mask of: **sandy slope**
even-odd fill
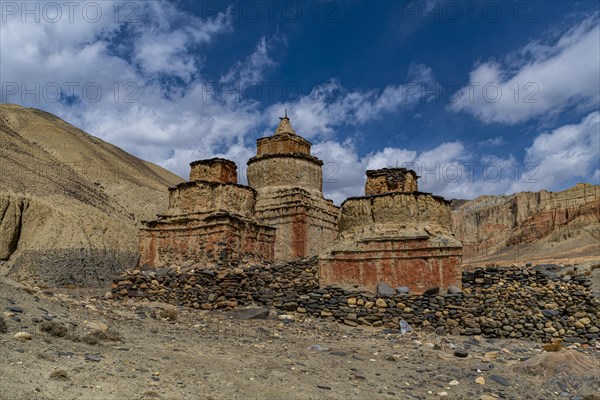
[[[182,181],[179,177],[157,166],[137,158],[114,146],[84,132],[46,112],[3,103],[0,107],[0,166],[0,259],[4,260],[0,272],[22,279],[34,279],[53,284],[101,284],[114,272],[122,269],[135,261],[137,250],[137,228],[141,220],[153,218],[167,203],[167,188]]]

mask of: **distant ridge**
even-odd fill
[[[592,261],[600,261],[600,185],[582,183],[561,192],[551,192],[543,190],[539,192],[523,192],[510,195],[492,196],[482,196],[473,200],[452,200],[452,209],[453,229],[457,238],[463,242],[463,264],[480,264],[486,262],[496,262],[501,264],[520,263],[566,263]]]

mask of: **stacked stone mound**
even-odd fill
[[[273,136],[257,139],[257,155],[248,161],[247,176],[249,185],[257,191],[257,198],[255,216],[260,222],[277,228],[275,247],[275,260],[290,260],[318,255],[332,243],[337,233],[337,219],[338,209],[332,201],[324,198],[322,192],[322,161],[310,154],[311,143],[295,133],[287,116],[282,118]]]
[[[525,270],[516,267],[479,269],[463,273],[463,292],[442,295],[436,287],[422,295],[406,292],[406,287],[379,294],[330,286],[319,288],[315,258],[287,263],[270,264],[266,263],[232,264],[228,268],[202,264],[174,269],[170,268],[136,270],[115,278],[111,296],[116,299],[144,299],[203,309],[229,308],[253,305],[271,306],[284,312],[291,312],[334,320],[350,326],[362,325],[397,329],[402,318],[414,327],[442,334],[481,335],[489,337],[522,338],[546,342],[559,337],[565,342],[596,343],[600,333],[600,303],[589,291],[589,277],[576,271],[562,276],[543,270]]]
[[[199,261],[241,259],[272,260],[275,229],[259,223],[254,217],[254,210],[256,199],[256,192],[250,187],[237,184],[237,167],[232,161],[215,158],[208,160],[202,160],[191,163],[190,181],[169,189],[169,204],[167,212],[159,215],[157,220],[146,222],[144,227],[140,230],[140,255],[139,266],[161,267]]]
[[[374,292],[379,281],[393,286],[406,285],[414,292],[421,293],[430,287],[439,287],[445,292],[450,285],[461,287],[460,270],[462,251],[461,243],[452,235],[450,204],[441,197],[417,191],[417,176],[414,171],[401,168],[367,171],[367,181],[365,187],[365,196],[350,198],[343,202],[340,210],[337,239],[331,247],[319,257],[320,286],[334,285],[348,288],[357,285],[363,290]]]

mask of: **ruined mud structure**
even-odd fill
[[[449,204],[442,198],[418,191],[415,171],[399,168],[368,171],[364,196],[347,199],[340,209],[322,195],[322,161],[310,154],[311,143],[296,134],[287,116],[281,118],[274,135],[257,139],[257,155],[248,161],[248,186],[237,185],[237,169],[233,162],[221,158],[191,162],[190,180],[170,189],[169,209],[156,220],[146,223],[140,234],[140,267],[165,267],[213,260],[227,266],[227,260],[288,261],[319,255],[319,282],[321,286],[336,285],[374,292],[379,282],[391,287],[404,286],[416,294],[433,287],[439,287],[443,293],[451,284],[460,289],[461,244],[452,236]]]
[[[311,143],[295,133],[287,116],[281,119],[273,136],[257,139],[257,155],[248,161],[247,176],[249,185],[257,191],[255,217],[263,223],[277,228],[275,243],[275,260],[290,260],[317,255],[333,242],[337,233],[337,219],[338,209],[332,201],[324,198],[322,192],[322,161],[310,154]]]
[[[237,169],[233,162],[219,158],[192,162],[189,181],[170,189],[169,206],[166,213],[147,223],[140,233],[140,259],[138,268],[115,277],[108,298],[118,300],[143,299],[206,310],[264,306],[279,314],[292,313],[300,320],[308,316],[323,318],[352,326],[384,327],[396,331],[402,321],[424,331],[493,337],[525,338],[547,342],[559,338],[566,342],[593,344],[600,338],[600,313],[597,300],[590,291],[589,276],[573,267],[562,276],[550,268],[487,268],[461,272],[462,245],[452,234],[449,203],[440,197],[418,191],[417,176],[413,170],[394,168],[367,171],[365,196],[348,198],[339,209],[322,197],[322,161],[310,155],[310,143],[295,133],[288,118],[283,117],[273,136],[259,139],[257,153],[248,163],[248,186],[237,184]]]
[[[187,261],[198,262],[208,260],[250,259],[263,260],[273,260],[275,228],[259,223],[255,218],[256,191],[250,187],[237,184],[237,167],[232,161],[216,158],[191,163],[190,180],[169,189],[169,205],[166,212],[158,216],[157,220],[147,222],[140,232],[140,264],[152,267],[160,267],[180,264]]]
[[[461,285],[461,266],[462,245],[451,233],[451,212],[449,203],[441,197],[418,191],[416,171],[400,168],[368,170],[364,196],[349,198],[341,206],[338,224],[339,234],[333,246],[320,256],[319,271],[321,285],[337,285],[343,287],[356,287],[373,292],[381,281],[393,287],[404,286],[417,294],[431,288],[440,288],[443,292],[453,285],[458,289]]]

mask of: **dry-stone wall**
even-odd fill
[[[282,312],[292,312],[335,320],[350,326],[364,325],[397,329],[402,319],[414,327],[442,334],[446,333],[492,337],[524,338],[547,342],[554,338],[561,338],[566,342],[593,343],[600,337],[600,302],[590,293],[588,277],[576,271],[561,276],[547,268],[489,268],[463,272],[463,292],[440,295],[435,287],[420,295],[406,293],[406,288],[392,289],[381,284],[379,295],[327,286],[319,289],[315,258],[286,263],[259,263],[235,264],[224,267],[216,264],[142,270],[133,271],[115,279],[111,296],[116,299],[137,298],[167,302],[183,306],[205,309],[229,308],[253,305],[271,306]]]

